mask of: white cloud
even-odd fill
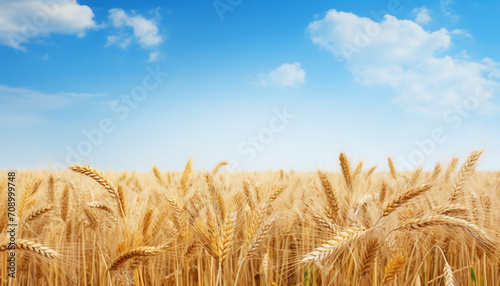
[[[411,11],[415,14],[416,14],[416,19],[414,20],[418,23],[423,24],[429,23],[432,20],[428,9],[424,7],[419,7],[421,8],[416,8]]]
[[[393,100],[408,110],[440,115],[444,109],[460,103],[469,95],[473,95],[477,87],[483,83],[497,91],[499,84],[499,64],[487,58],[480,61],[473,61],[459,57],[452,57],[444,54],[451,44],[451,35],[445,28],[432,32],[425,31],[421,26],[411,20],[400,20],[390,15],[385,15],[381,23],[349,13],[330,10],[324,18],[310,23],[308,30],[313,42],[334,55],[340,60],[346,62],[346,67],[353,75],[356,81],[366,85],[374,85],[390,87],[396,91],[397,97]],[[489,107],[493,106],[491,99],[486,99],[484,104]]]
[[[145,19],[142,15],[133,13],[132,15],[127,14],[123,9],[117,8],[110,9],[108,18],[110,19],[112,24],[119,31],[115,34],[107,37],[107,41],[106,46],[114,45],[115,44],[123,48],[128,47],[133,40],[143,47],[151,47],[160,44],[163,40],[161,36],[157,33],[159,32],[156,21],[153,19]]]
[[[4,0],[0,2],[0,44],[6,45],[21,50],[26,51],[24,44],[30,43],[34,39],[42,37],[47,37],[53,34],[75,34],[80,37],[83,37],[88,29],[95,28],[96,24],[93,20],[94,15],[91,9],[85,5],[79,5],[76,0]]]
[[[270,85],[275,86],[282,88],[291,87],[295,87],[301,85],[305,82],[305,71],[301,68],[301,64],[298,62],[292,64],[288,63],[283,64],[277,68],[271,71],[266,74],[262,73],[258,74],[259,79],[258,84],[265,87]]]

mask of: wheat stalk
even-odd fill
[[[224,160],[225,161],[220,161],[214,168],[212,172],[213,175],[217,174],[219,172],[220,168],[222,168],[224,166],[229,165],[229,162]]]
[[[452,269],[448,262],[448,261],[445,260],[445,265],[443,270],[445,281],[445,286],[454,286],[456,285],[455,282]]]
[[[373,266],[375,263],[380,244],[379,240],[375,238],[371,238],[367,243],[361,259],[359,268],[360,270],[360,275],[362,276],[367,274]]]
[[[228,218],[227,217],[223,227],[221,248],[220,252],[221,256],[218,262],[222,264],[227,257],[229,255],[233,240],[235,232],[237,216],[237,210],[233,210],[230,214]]]
[[[388,157],[387,160],[388,160],[388,164],[390,171],[390,173],[392,177],[396,182],[397,180],[397,174],[393,161],[391,157]]]
[[[101,210],[108,214],[110,218],[114,221],[115,219],[114,213],[112,209],[105,203],[96,201],[97,202],[89,202],[88,205],[90,208],[97,209]]]
[[[35,203],[35,200],[32,200],[32,196],[37,192],[40,186],[42,181],[41,178],[36,178],[34,182],[29,182],[25,187],[18,205],[17,210],[17,215],[18,217],[22,217],[26,211],[27,210]]]
[[[382,283],[385,284],[395,279],[396,275],[400,273],[403,269],[406,263],[406,257],[401,255],[396,255],[389,261],[387,267],[386,265],[384,277]]]
[[[339,213],[340,206],[340,201],[337,194],[333,188],[325,173],[318,169],[317,173],[323,188],[323,190],[328,200],[328,205],[330,209],[330,210],[329,214],[332,219],[336,219]]]
[[[30,252],[43,257],[52,259],[58,257],[59,255],[56,251],[50,248],[42,246],[42,245],[33,241],[24,239],[20,239],[15,242],[15,248]],[[9,242],[5,242],[1,244],[0,245],[0,252],[6,251],[9,250]]]
[[[217,221],[219,225],[219,227],[226,216],[226,209],[225,204],[220,191],[215,185],[214,183],[212,174],[206,172],[205,177],[208,188],[209,193],[211,200],[212,206],[214,209],[217,215]]]
[[[54,204],[55,202],[55,192],[54,181],[54,177],[51,175],[50,174],[48,181],[48,188],[47,186],[48,194],[48,198],[49,204]]]
[[[185,225],[184,213],[182,208],[177,201],[170,197],[164,194],[161,194],[161,197],[166,200],[169,205],[171,206],[174,211],[175,217],[174,215],[174,220],[179,227],[180,229],[184,229]]]
[[[60,214],[63,221],[66,221],[68,217],[68,213],[70,196],[70,187],[67,185],[66,185],[61,196],[60,202],[61,208]]]
[[[498,242],[478,226],[468,221],[463,219],[440,214],[432,214],[424,217],[406,220],[401,222],[394,230],[404,229],[409,230],[417,230],[423,228],[435,226],[443,226],[461,230],[476,241],[477,245],[488,252],[493,253],[497,250],[499,246]]]
[[[144,213],[144,214],[142,218],[138,227],[140,227],[140,232],[136,232],[141,234],[141,241],[144,243],[148,243],[150,238],[150,231],[149,233],[152,223],[153,219],[153,215],[154,209],[150,208]]]
[[[314,251],[306,255],[301,261],[303,263],[313,263],[325,261],[328,258],[337,253],[341,250],[345,248],[350,244],[362,237],[366,232],[365,230],[357,227],[352,227],[340,232],[333,239],[328,241],[320,247],[319,247]]]
[[[166,188],[167,186],[167,185],[164,181],[162,177],[160,169],[156,166],[153,165],[153,173],[158,182],[161,186]]]
[[[25,219],[23,220],[23,224],[25,224],[47,213],[53,209],[54,205],[50,204],[35,209],[29,213]]]
[[[309,203],[307,208],[307,212],[311,215],[314,221],[321,231],[325,231],[330,232],[332,234],[336,234],[338,230],[332,222],[331,218],[330,218],[325,214],[322,212],[320,208],[316,207],[313,203]]]
[[[80,165],[76,164],[68,168],[73,171],[87,176],[95,180],[99,184],[106,189],[111,196],[116,199],[118,204],[121,216],[125,219],[125,210],[126,210],[124,194],[123,188],[120,184],[116,189],[112,184],[110,180],[100,171],[87,165]]]
[[[435,166],[431,176],[431,179],[429,179],[433,182],[436,181],[440,174],[442,169],[441,170],[441,165],[438,161]]]
[[[362,172],[363,164],[363,160],[361,160],[356,167],[354,172],[352,176],[353,180],[356,180]]]
[[[84,213],[87,219],[89,227],[92,229],[96,230],[99,224],[94,214],[90,209],[86,208],[84,208]]]
[[[419,169],[415,170],[412,176],[412,177],[409,182],[409,186],[414,186],[417,182],[419,178],[422,171],[422,168],[417,168]]]
[[[188,184],[189,178],[193,168],[193,164],[191,158],[189,158],[188,161],[185,166],[181,179],[180,183],[180,187],[183,193],[186,193],[188,188]]]
[[[80,165],[76,164],[74,165],[69,167],[69,169],[77,173],[79,173],[89,177],[93,179],[99,184],[105,188],[114,199],[118,196],[116,190],[112,184],[106,176],[100,171],[90,166],[86,165]]]
[[[374,166],[370,168],[366,174],[366,176],[367,178],[371,176],[374,172],[376,170],[377,166]]]
[[[152,256],[159,254],[162,250],[161,247],[141,246],[134,249],[125,252],[121,254],[113,260],[108,268],[108,271],[112,271],[117,270],[123,266],[126,262],[134,258],[138,258]]]
[[[247,203],[251,211],[253,211],[256,207],[253,193],[251,189],[250,182],[246,180],[243,183],[243,188]]]
[[[444,205],[438,206],[432,209],[432,212],[438,214],[447,215],[451,215],[466,214],[468,210],[469,209],[465,206],[460,204],[451,204],[447,205]]]
[[[391,200],[385,203],[384,207],[383,208],[383,217],[390,215],[393,211],[405,204],[409,202],[411,200],[423,194],[431,189],[431,185],[427,184],[426,184],[421,185],[421,186],[407,190],[406,192],[401,192],[395,197]]]
[[[446,170],[445,176],[445,180],[448,181],[450,179],[451,175],[455,170],[458,165],[459,161],[459,159],[455,157],[452,160],[448,166]]]
[[[345,153],[341,152],[339,156],[339,159],[342,172],[348,190],[352,190],[352,184],[353,178],[351,173],[351,169],[350,162],[347,157]]]
[[[481,150],[476,150],[471,153],[461,167],[454,183],[451,190],[452,195],[451,197],[451,201],[455,201],[462,195],[463,191],[463,187],[466,181],[474,174],[476,165],[483,151]]]

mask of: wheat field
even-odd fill
[[[419,168],[411,172],[396,171],[391,158],[387,163],[390,171],[377,171],[376,167],[365,167],[362,162],[353,162],[342,152],[339,157],[339,173],[320,170],[313,172],[278,171],[258,172],[227,172],[220,168],[228,163],[223,161],[209,171],[193,170],[192,160],[188,161],[183,172],[166,171],[153,167],[152,172],[102,172],[90,166],[73,165],[66,171],[18,171],[16,182],[17,219],[16,256],[16,279],[8,278],[7,206],[3,203],[0,212],[2,233],[0,239],[0,273],[2,285],[448,285],[500,285],[500,217],[498,196],[500,192],[500,172],[475,172],[482,150],[471,152],[467,158],[438,163],[432,172]],[[0,178],[2,190],[7,188],[7,171],[1,171]],[[6,192],[1,192],[1,200],[7,202]]]

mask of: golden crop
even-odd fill
[[[459,168],[457,158],[444,166],[437,164],[431,173],[418,169],[412,172],[398,172],[389,158],[389,172],[375,172],[375,167],[365,171],[361,161],[354,169],[345,153],[339,156],[341,173],[323,172],[225,172],[218,170],[228,162],[221,162],[211,171],[195,171],[189,159],[183,172],[161,171],[155,167],[150,173],[128,172],[102,172],[89,166],[75,165],[68,171],[19,171],[17,182],[17,271],[15,280],[7,277],[7,210],[3,202],[0,208],[0,276],[2,283],[7,285],[500,285],[500,219],[498,195],[500,191],[500,172],[474,172],[482,151],[473,151]],[[7,172],[0,172],[0,185],[4,191],[7,185]],[[6,194],[2,191],[0,199],[6,203]]]

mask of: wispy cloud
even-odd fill
[[[47,37],[53,34],[75,34],[82,38],[88,29],[95,28],[96,24],[93,20],[94,15],[92,11],[88,6],[78,4],[76,0],[60,0],[56,1],[46,0],[5,0],[0,2],[0,44],[6,45],[21,50],[26,51],[25,44],[32,42],[32,40],[42,37]]]
[[[441,0],[440,3],[441,9],[445,15],[449,17],[453,22],[455,22],[459,21],[460,18],[459,15],[457,15],[455,10],[454,9],[450,7],[453,3],[453,1],[451,0]]]
[[[1,127],[5,128],[22,127],[41,123],[44,119],[41,115],[42,111],[47,111],[61,109],[66,107],[89,99],[95,97],[103,97],[107,95],[103,93],[97,94],[66,92],[61,92],[53,94],[40,92],[32,89],[25,88],[11,87],[4,85],[0,85],[0,117]]]
[[[470,38],[474,37],[466,30],[462,29],[455,29],[451,31],[450,34],[454,35],[458,35]]]
[[[148,58],[147,62],[155,62],[163,59],[164,57],[164,55],[159,51],[154,51],[149,54],[149,60]]]
[[[446,55],[446,51],[452,44],[450,33],[445,28],[432,32],[425,31],[419,24],[409,20],[398,20],[395,16],[385,15],[382,22],[375,22],[368,18],[360,17],[354,14],[330,10],[324,18],[310,23],[308,30],[313,42],[334,55],[340,60],[346,62],[346,67],[353,75],[357,81],[366,85],[375,85],[392,87],[398,95],[394,101],[409,111],[415,111],[430,114],[441,114],[443,109],[452,107],[460,103],[469,95],[473,95],[479,84],[483,84],[491,88],[493,93],[499,91],[500,83],[500,64],[488,58],[477,61]],[[484,101],[484,108],[494,108],[491,98]]]
[[[93,94],[89,93],[61,92],[53,94],[40,92],[32,89],[25,88],[11,87],[0,84],[0,106],[7,103],[23,106],[27,108],[34,107],[32,108],[53,109],[57,109],[90,97],[96,97],[107,96],[103,93]]]
[[[257,84],[264,87],[271,86],[276,86],[280,88],[295,87],[302,85],[305,81],[305,71],[301,68],[301,64],[298,62],[294,63],[284,63],[275,69],[267,73],[258,73],[258,79]]]

